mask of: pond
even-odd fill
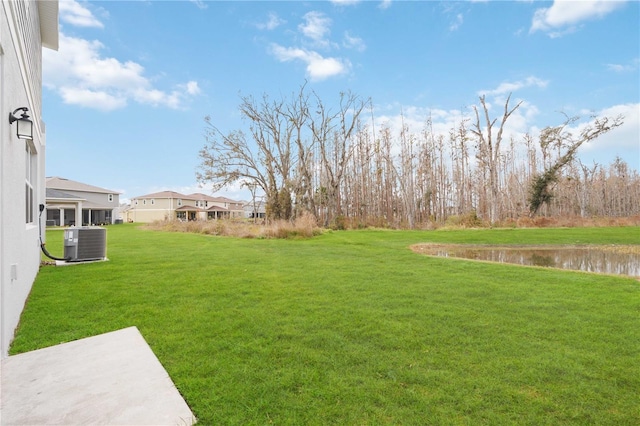
[[[451,257],[514,264],[557,268],[607,274],[625,275],[635,277],[640,277],[640,246],[528,246],[524,245],[516,246],[472,245],[418,244],[411,247],[415,252],[432,256]]]

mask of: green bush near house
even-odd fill
[[[638,244],[639,228],[500,229],[435,231],[334,231],[306,240],[244,239],[145,230],[128,224],[108,227],[108,262],[65,267],[43,266],[32,291],[10,352],[14,354],[136,325],[202,424],[361,425],[515,424],[546,425],[572,424],[640,425],[640,282],[634,278],[426,257],[412,252],[408,246],[420,242],[520,244]],[[48,251],[62,255],[62,230],[47,230]]]

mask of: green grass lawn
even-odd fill
[[[108,262],[65,267],[43,267],[35,283],[11,349],[14,354],[132,326],[137,326],[202,424],[357,425],[497,425],[640,425],[640,281],[629,278],[421,256],[407,246],[422,242],[544,244],[639,244],[640,228],[588,228],[431,231],[334,231],[309,240],[254,240],[149,231],[127,224],[108,227]],[[62,230],[47,232],[47,248],[52,254],[62,255]]]

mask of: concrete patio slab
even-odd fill
[[[195,418],[163,367],[135,326],[121,330],[9,357],[1,361],[0,425],[191,425],[195,423]]]

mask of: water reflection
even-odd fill
[[[507,246],[453,245],[427,244],[419,244],[412,247],[414,251],[428,255],[446,257],[452,257],[524,265],[550,267],[600,273],[624,275],[636,277],[640,277],[640,246]]]

